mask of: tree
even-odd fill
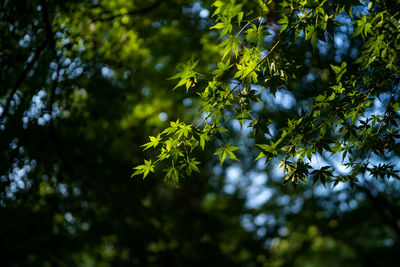
[[[256,144],[265,144],[266,121],[271,120],[276,125],[267,127],[273,136],[278,134],[276,130],[287,126],[287,118],[298,120],[295,105],[274,100],[266,89],[258,97],[266,103],[262,105],[253,103],[251,87],[247,92],[241,85],[232,93],[231,108],[242,104],[259,113],[255,136],[250,138],[245,117],[209,125],[215,136],[200,135],[198,145],[183,170],[179,169],[182,164],[178,160],[179,188],[168,179],[164,184],[162,169],[170,168],[169,161],[148,169],[150,179],[129,179],[133,165],[151,160],[150,167],[157,159],[157,150],[166,140],[158,141],[159,129],[168,128],[172,120],[177,128],[176,137],[191,138],[193,129],[200,121],[198,95],[208,84],[211,70],[224,83],[231,81],[244,50],[243,43],[254,46],[255,40],[242,39],[259,21],[254,20],[237,36],[244,41],[238,45],[238,58],[229,50],[221,66],[217,63],[226,51],[219,45],[225,38],[218,39],[221,29],[208,30],[215,25],[210,17],[217,7],[211,5],[213,1],[108,1],[70,1],[3,1],[0,5],[1,115],[0,128],[0,235],[3,241],[0,245],[2,265],[9,266],[125,266],[298,266],[331,264],[337,266],[396,265],[399,246],[398,221],[400,192],[398,184],[388,179],[373,181],[367,176],[351,190],[346,184],[340,184],[333,190],[318,183],[313,186],[304,185],[293,189],[282,185],[282,177],[276,175],[274,159],[265,166],[253,160],[260,152]],[[360,36],[352,38],[348,50],[331,47],[326,54],[319,53],[318,41],[315,54],[308,41],[296,39],[292,48],[282,47],[284,34],[291,36],[289,27],[280,34],[281,40],[269,57],[285,62],[284,49],[305,65],[297,70],[297,78],[289,80],[296,92],[277,87],[276,97],[294,99],[299,103],[306,102],[330,85],[333,73],[327,73],[328,81],[321,78],[328,65],[340,65],[334,58],[338,50],[342,59],[351,58],[351,48],[358,49],[363,42]],[[243,18],[240,27],[234,17],[231,32],[237,34],[250,19],[263,15],[258,1],[242,1]],[[268,23],[274,23],[282,18],[278,5],[270,2]],[[256,189],[268,194],[269,199],[254,204],[249,193]],[[179,80],[170,79],[178,62],[183,62]],[[277,38],[273,29],[268,36],[258,35],[265,39],[267,48],[271,48],[270,38]],[[225,103],[224,114],[230,120],[233,111]],[[183,86],[171,91],[184,76],[189,74]],[[305,80],[311,70],[322,76]],[[221,126],[229,130],[220,133],[223,139],[215,141]],[[184,179],[182,173],[190,167],[190,178]],[[142,152],[140,145],[150,141],[149,148]],[[236,95],[239,87],[244,97]],[[227,6],[221,6],[220,11],[225,12]],[[227,160],[236,156],[240,161]],[[192,72],[184,70],[195,66]],[[209,157],[216,152],[219,157]]]
[[[136,167],[133,175],[144,174],[144,178],[160,162],[167,162],[166,177],[177,181],[185,171],[189,176],[196,169],[197,162],[192,151],[199,147],[203,149],[207,141],[221,137],[224,131],[223,122],[236,120],[253,128],[254,137],[268,135],[257,144],[261,151],[256,159],[265,158],[269,161],[279,157],[285,180],[295,185],[301,182],[332,182],[336,185],[341,182],[349,182],[353,185],[363,174],[383,179],[400,178],[394,162],[389,160],[400,155],[398,122],[399,116],[399,57],[397,52],[400,48],[398,11],[400,5],[387,1],[366,2],[294,1],[258,1],[256,6],[249,2],[214,1],[216,24],[209,29],[218,29],[222,57],[210,75],[204,75],[195,70],[199,62],[192,60],[181,66],[181,71],[171,78],[180,80],[175,88],[185,86],[186,91],[194,90],[198,93],[199,111],[194,124],[187,124],[181,121],[171,122],[171,126],[156,136],[150,136],[150,142],[144,145],[145,149],[158,147],[157,158]],[[285,90],[296,97],[293,113],[284,124],[269,117],[268,104],[259,111],[253,107],[266,94],[275,95]],[[348,170],[344,175],[331,164],[311,164],[319,159],[324,161],[333,155],[340,155]],[[239,148],[228,143],[222,145],[215,154],[219,155],[221,165],[227,157],[237,160],[234,152]],[[308,79],[314,81],[313,92],[305,92],[306,88],[300,84]],[[337,55],[332,63],[327,60],[333,51]],[[316,60],[325,61],[320,67]],[[277,128],[272,134],[270,127]],[[337,45],[338,41],[346,45]]]
[[[261,253],[262,245],[240,226],[240,218],[244,205],[243,198],[227,196],[208,184],[208,170],[193,176],[190,184],[181,184],[183,191],[178,191],[174,185],[167,185],[157,180],[143,182],[129,180],[133,160],[138,163],[143,157],[138,146],[157,128],[165,127],[164,116],[172,118],[186,113],[182,104],[185,94],[170,95],[169,89],[174,85],[166,80],[173,68],[181,58],[195,53],[209,56],[206,45],[195,41],[203,37],[207,20],[194,11],[191,1],[34,1],[2,1],[0,5],[1,110],[0,129],[0,232],[3,241],[0,246],[1,261],[3,266],[86,266],[90,265],[117,266],[183,266],[200,264],[241,265],[253,262],[257,253]],[[215,207],[213,198],[208,196],[215,196],[219,204]],[[197,158],[204,160],[205,155],[198,154]],[[194,220],[188,225],[187,218]]]

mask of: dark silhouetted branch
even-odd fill
[[[65,170],[70,170],[76,174],[81,176],[80,182],[87,187],[95,188],[93,182],[88,179],[80,172],[75,168],[74,164],[69,161],[65,156],[62,149],[62,143],[58,137],[56,133],[54,125],[53,110],[53,105],[55,101],[55,92],[59,82],[60,71],[61,71],[60,57],[57,52],[56,44],[52,27],[50,20],[47,4],[45,0],[40,0],[40,4],[42,5],[42,10],[43,16],[46,26],[46,34],[47,38],[50,42],[51,49],[54,55],[54,57],[57,66],[55,78],[53,79],[50,90],[49,99],[49,110],[50,118],[49,127],[50,137],[55,147],[56,152],[61,162],[61,167],[67,169]],[[59,177],[59,183],[61,180]]]
[[[11,104],[11,102],[14,96],[18,89],[24,81],[29,71],[31,70],[35,63],[39,58],[41,54],[44,50],[49,40],[46,38],[42,44],[37,48],[33,57],[32,60],[27,63],[24,69],[24,70],[18,78],[9,95],[5,103],[2,114],[0,116],[0,123],[2,122],[6,122],[4,120],[6,117]]]
[[[55,92],[58,85],[60,72],[61,69],[55,41],[51,23],[50,21],[48,9],[47,4],[45,0],[39,0],[42,7],[43,18],[45,23],[46,29],[46,34],[47,38],[50,42],[51,49],[54,55],[54,57],[57,66],[55,78],[53,79],[49,95],[49,104],[50,124],[49,126],[50,136],[54,143],[58,156],[66,168],[70,167],[61,149],[60,142],[55,132],[54,126],[53,113],[53,105],[55,101]]]

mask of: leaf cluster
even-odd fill
[[[174,123],[160,135],[170,135],[169,139],[161,141],[159,136],[151,138],[145,149],[157,146],[158,142],[164,142],[156,162],[172,157],[172,166],[168,171],[167,177],[177,181],[182,169],[188,174],[195,169],[191,164],[191,153],[200,145],[203,150],[205,142],[221,136],[221,132],[226,131],[220,124],[228,120],[238,120],[242,125],[247,120],[255,135],[261,132],[270,136],[265,142],[257,145],[261,150],[256,160],[264,157],[269,161],[275,158],[282,158],[280,166],[285,176],[284,180],[296,184],[312,180],[314,185],[317,181],[323,183],[356,182],[362,173],[375,177],[400,178],[392,163],[376,164],[371,159],[380,159],[389,153],[400,154],[398,121],[399,116],[399,61],[400,41],[398,13],[392,15],[379,4],[370,7],[367,14],[353,14],[353,8],[362,4],[357,1],[349,3],[321,1],[283,1],[279,3],[279,18],[273,23],[268,22],[271,2],[258,1],[259,17],[252,17],[243,10],[243,6],[234,1],[214,1],[216,24],[209,29],[219,31],[221,58],[206,87],[199,95],[200,111],[204,112],[201,121],[194,126],[178,122]],[[353,34],[347,37],[351,40],[361,40],[358,58],[332,64],[328,86],[312,97],[293,118],[288,118],[286,126],[277,129],[277,134],[271,135],[267,126],[275,122],[263,118],[262,114],[252,109],[252,103],[259,102],[262,91],[268,89],[273,95],[283,88],[290,89],[294,81],[298,80],[302,66],[295,63],[288,51],[293,51],[299,39],[309,45],[314,55],[321,46],[334,42],[334,36],[342,25],[340,18],[344,16],[349,18],[354,26]],[[336,154],[340,155],[343,163],[349,170],[349,174],[343,175],[332,166],[318,167],[310,163]],[[194,69],[199,61],[185,65],[184,71],[173,77],[181,79],[177,86],[186,85],[187,91],[191,86],[190,81],[198,74]],[[240,148],[227,143],[219,148],[213,155],[219,155],[221,166],[226,157],[238,160],[233,152]],[[376,111],[372,104],[383,97],[389,98],[384,109]],[[177,170],[174,166],[177,160],[181,165]]]

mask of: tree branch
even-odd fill
[[[46,34],[47,38],[50,42],[51,49],[54,55],[54,58],[57,64],[56,75],[52,82],[50,90],[49,99],[49,110],[50,118],[49,127],[50,137],[54,144],[56,152],[61,162],[61,166],[81,176],[82,179],[80,180],[86,187],[90,188],[94,188],[94,185],[92,181],[84,176],[75,168],[73,164],[68,161],[63,152],[61,148],[61,142],[56,133],[54,125],[53,110],[53,105],[55,101],[55,92],[57,87],[59,83],[60,69],[61,71],[60,57],[57,53],[56,42],[54,38],[54,34],[50,20],[46,0],[39,0],[42,7],[42,12],[46,27]]]
[[[4,106],[2,114],[0,116],[0,123],[5,123],[5,119],[8,113],[8,111],[10,107],[11,102],[16,92],[26,78],[27,74],[31,70],[35,63],[39,58],[41,54],[44,50],[49,40],[46,38],[42,44],[36,49],[34,56],[31,61],[27,63],[25,68],[24,69],[24,70],[18,78],[9,95]]]
[[[56,43],[54,37],[54,35],[49,17],[48,9],[47,4],[45,0],[39,0],[42,7],[43,18],[45,22],[46,30],[46,34],[47,38],[50,42],[51,49],[54,55],[55,60],[57,65],[56,75],[52,82],[52,83],[49,95],[49,106],[50,122],[49,127],[50,135],[55,145],[56,151],[60,159],[65,166],[70,167],[60,147],[60,143],[55,132],[54,126],[53,113],[53,105],[55,98],[55,92],[58,85],[60,72],[61,67],[60,66],[59,57],[57,53]]]

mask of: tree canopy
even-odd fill
[[[112,0],[7,0],[0,3],[0,234],[0,255],[4,266],[346,266],[396,266],[400,244],[399,129],[399,32],[400,4],[396,1],[352,1],[170,0],[132,1]]]

